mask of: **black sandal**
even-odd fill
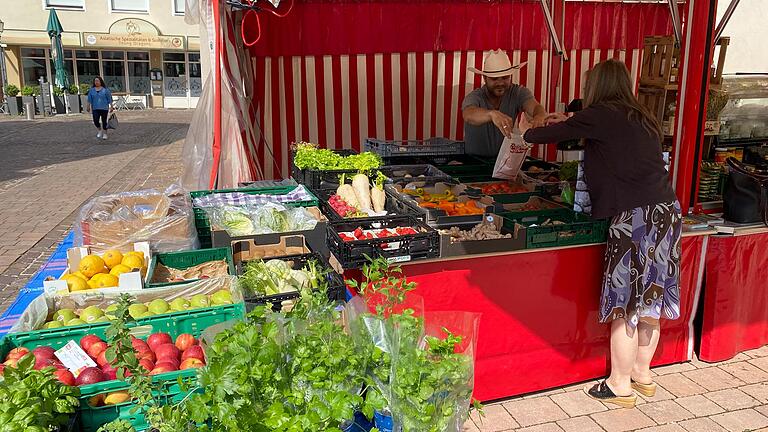
[[[594,399],[607,403],[615,404],[625,408],[634,408],[636,404],[637,396],[633,394],[629,396],[618,396],[614,394],[605,381],[603,381],[589,388],[585,388],[584,390],[586,394]]]

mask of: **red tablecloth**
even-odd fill
[[[415,263],[404,267],[407,277],[420,284],[415,292],[424,297],[426,311],[462,310],[481,313],[475,373],[475,397],[483,401],[493,400],[593,379],[604,375],[608,369],[608,325],[599,324],[597,318],[601,281],[604,246],[586,246],[574,248],[420,264]],[[701,273],[701,252],[705,237],[683,238],[683,250],[681,287],[682,317],[675,321],[662,321],[662,337],[654,364],[659,365],[686,361],[691,358],[693,345],[692,324]]]
[[[730,237],[712,237],[709,241],[706,256],[706,279],[704,293],[703,317],[699,356],[702,361],[716,362],[728,359],[743,351],[760,347],[768,343],[768,233]]]

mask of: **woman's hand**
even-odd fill
[[[532,125],[532,124],[528,119],[527,115],[523,114],[520,119],[519,125],[519,129],[522,136],[523,135],[527,132],[526,131],[535,126]]]
[[[490,112],[491,119],[494,124],[501,132],[506,138],[511,138],[513,130],[514,124],[514,120],[510,117],[503,113],[499,111],[494,110]]]
[[[545,121],[547,125],[559,123],[565,121],[569,118],[567,114],[561,113],[552,113],[548,115],[547,115],[545,119]]]
[[[110,113],[114,111],[114,108],[111,104],[109,107],[109,111]]]
[[[90,113],[91,113],[91,105],[89,104],[86,109],[87,109],[87,112]]]

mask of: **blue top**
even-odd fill
[[[91,105],[93,110],[108,110],[110,105],[112,104],[112,94],[110,90],[106,87],[102,87],[101,90],[97,90],[94,86],[89,91],[87,97],[88,101]]]

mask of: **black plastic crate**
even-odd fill
[[[364,151],[370,151],[378,154],[383,157],[402,156],[429,156],[460,155],[465,153],[465,143],[461,141],[456,141],[441,137],[435,137],[424,140],[382,140],[370,138],[366,139],[363,146]]]
[[[335,211],[328,202],[330,198],[337,191],[334,189],[313,190],[313,192],[318,198],[320,209],[329,221],[357,220],[367,218],[370,216],[354,218],[344,218]],[[391,191],[385,188],[385,193],[386,197],[385,208],[389,216],[400,215],[417,215],[411,208],[402,204],[396,193],[393,195]]]
[[[268,258],[263,261],[267,261],[275,259],[285,261],[292,262],[292,270],[303,269],[310,260],[315,260],[325,270],[327,270],[326,277],[328,297],[330,301],[341,301],[345,300],[346,294],[346,286],[341,276],[333,270],[328,262],[319,254],[315,252],[310,253]],[[249,296],[244,299],[246,304],[256,305],[265,304],[271,304],[278,305],[283,301],[295,299],[300,297],[300,292],[291,292],[272,295],[260,296]],[[238,276],[242,276],[246,262],[242,262],[237,265],[236,269]]]
[[[432,165],[428,164],[416,164],[412,165],[391,165],[382,167],[380,171],[393,183],[398,184],[404,184],[415,181],[431,181],[435,180],[450,181],[451,177]]]
[[[357,170],[330,170],[324,171],[312,169],[299,169],[294,165],[295,151],[291,149],[290,165],[291,175],[294,180],[300,183],[316,189],[320,187],[324,181],[327,187],[335,183],[338,186],[338,178],[342,173],[347,174],[356,174]],[[358,154],[358,152],[352,149],[332,149],[331,151],[342,156],[348,156]]]
[[[398,196],[403,205],[399,212],[407,214],[413,214],[431,226],[444,226],[459,223],[479,223],[483,220],[485,213],[492,213],[495,209],[494,203],[492,198],[476,194],[477,190],[468,190],[463,193],[469,198],[477,201],[480,206],[485,206],[484,213],[473,215],[449,215],[444,210],[433,208],[426,208],[419,205],[418,201],[409,195],[403,192],[399,192],[393,185],[389,184],[384,187],[389,193]],[[432,187],[436,182],[430,182],[424,187]],[[457,184],[454,182],[446,182],[446,184]]]
[[[359,220],[330,222],[328,226],[327,241],[330,249],[344,269],[360,268],[368,261],[366,256],[373,258],[380,257],[386,258],[392,262],[406,262],[425,259],[438,258],[440,253],[440,240],[438,232],[413,216],[395,216],[389,217],[363,219]],[[365,230],[372,229],[393,229],[410,227],[416,230],[418,234],[411,234],[385,238],[377,238],[364,240],[344,241],[338,233],[351,232],[358,228]]]

